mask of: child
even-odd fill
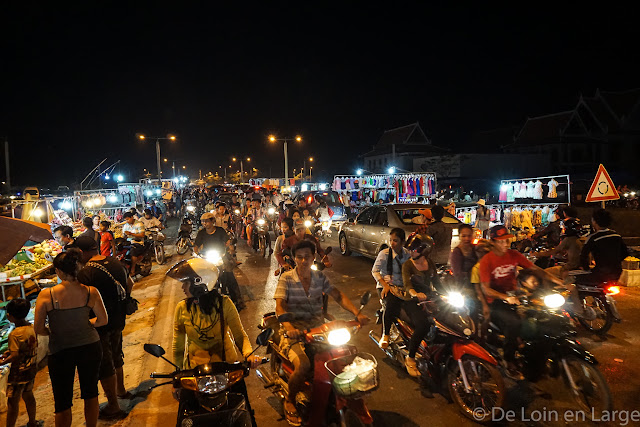
[[[104,256],[114,256],[116,252],[115,245],[115,241],[114,237],[113,232],[109,230],[111,223],[108,221],[102,221],[100,224],[100,254]]]
[[[2,357],[0,364],[11,363],[7,389],[8,407],[6,421],[6,426],[11,427],[15,425],[18,416],[20,399],[24,400],[29,420],[27,426],[34,427],[39,425],[36,419],[36,404],[33,392],[34,379],[37,372],[37,338],[33,326],[25,319],[30,309],[30,303],[24,299],[13,299],[6,305],[7,317],[9,321],[15,325],[15,329],[9,334],[8,343],[9,349]]]

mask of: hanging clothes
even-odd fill
[[[543,197],[542,182],[538,180],[534,183],[534,185],[533,198],[537,200],[541,200]]]
[[[552,178],[551,181],[548,182],[549,189],[548,194],[548,198],[557,198],[557,192],[556,190],[559,183]]]

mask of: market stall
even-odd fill
[[[348,175],[335,175],[332,185],[332,189],[337,192],[346,200],[351,201],[351,206],[356,208],[382,200],[386,203],[427,203],[436,195],[436,173],[403,173],[399,174]]]
[[[2,300],[6,301],[6,288],[20,286],[20,296],[25,297],[28,290],[37,290],[37,279],[41,278],[51,271],[53,258],[63,250],[56,241],[52,239],[51,230],[47,224],[38,223],[3,217],[0,217],[0,233],[3,237],[3,244],[0,248],[0,285],[2,292]]]

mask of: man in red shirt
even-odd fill
[[[505,341],[504,355],[507,362],[513,362],[517,344],[517,339],[520,329],[520,318],[514,309],[519,302],[518,298],[513,295],[517,288],[517,277],[518,267],[535,271],[538,276],[546,276],[548,280],[560,285],[564,285],[561,280],[547,273],[532,263],[519,252],[509,248],[509,239],[513,237],[503,225],[498,225],[491,228],[489,233],[493,246],[492,251],[485,255],[480,262],[479,271],[482,289],[490,309],[491,319],[495,324],[499,326],[505,335]]]

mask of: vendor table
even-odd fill
[[[20,285],[21,292],[22,298],[25,298],[24,284],[27,280],[36,278],[51,268],[53,264],[50,264],[30,274],[20,276],[10,277],[5,279],[1,279],[0,284],[2,291],[2,300],[6,301],[5,291],[5,287],[10,286]]]

